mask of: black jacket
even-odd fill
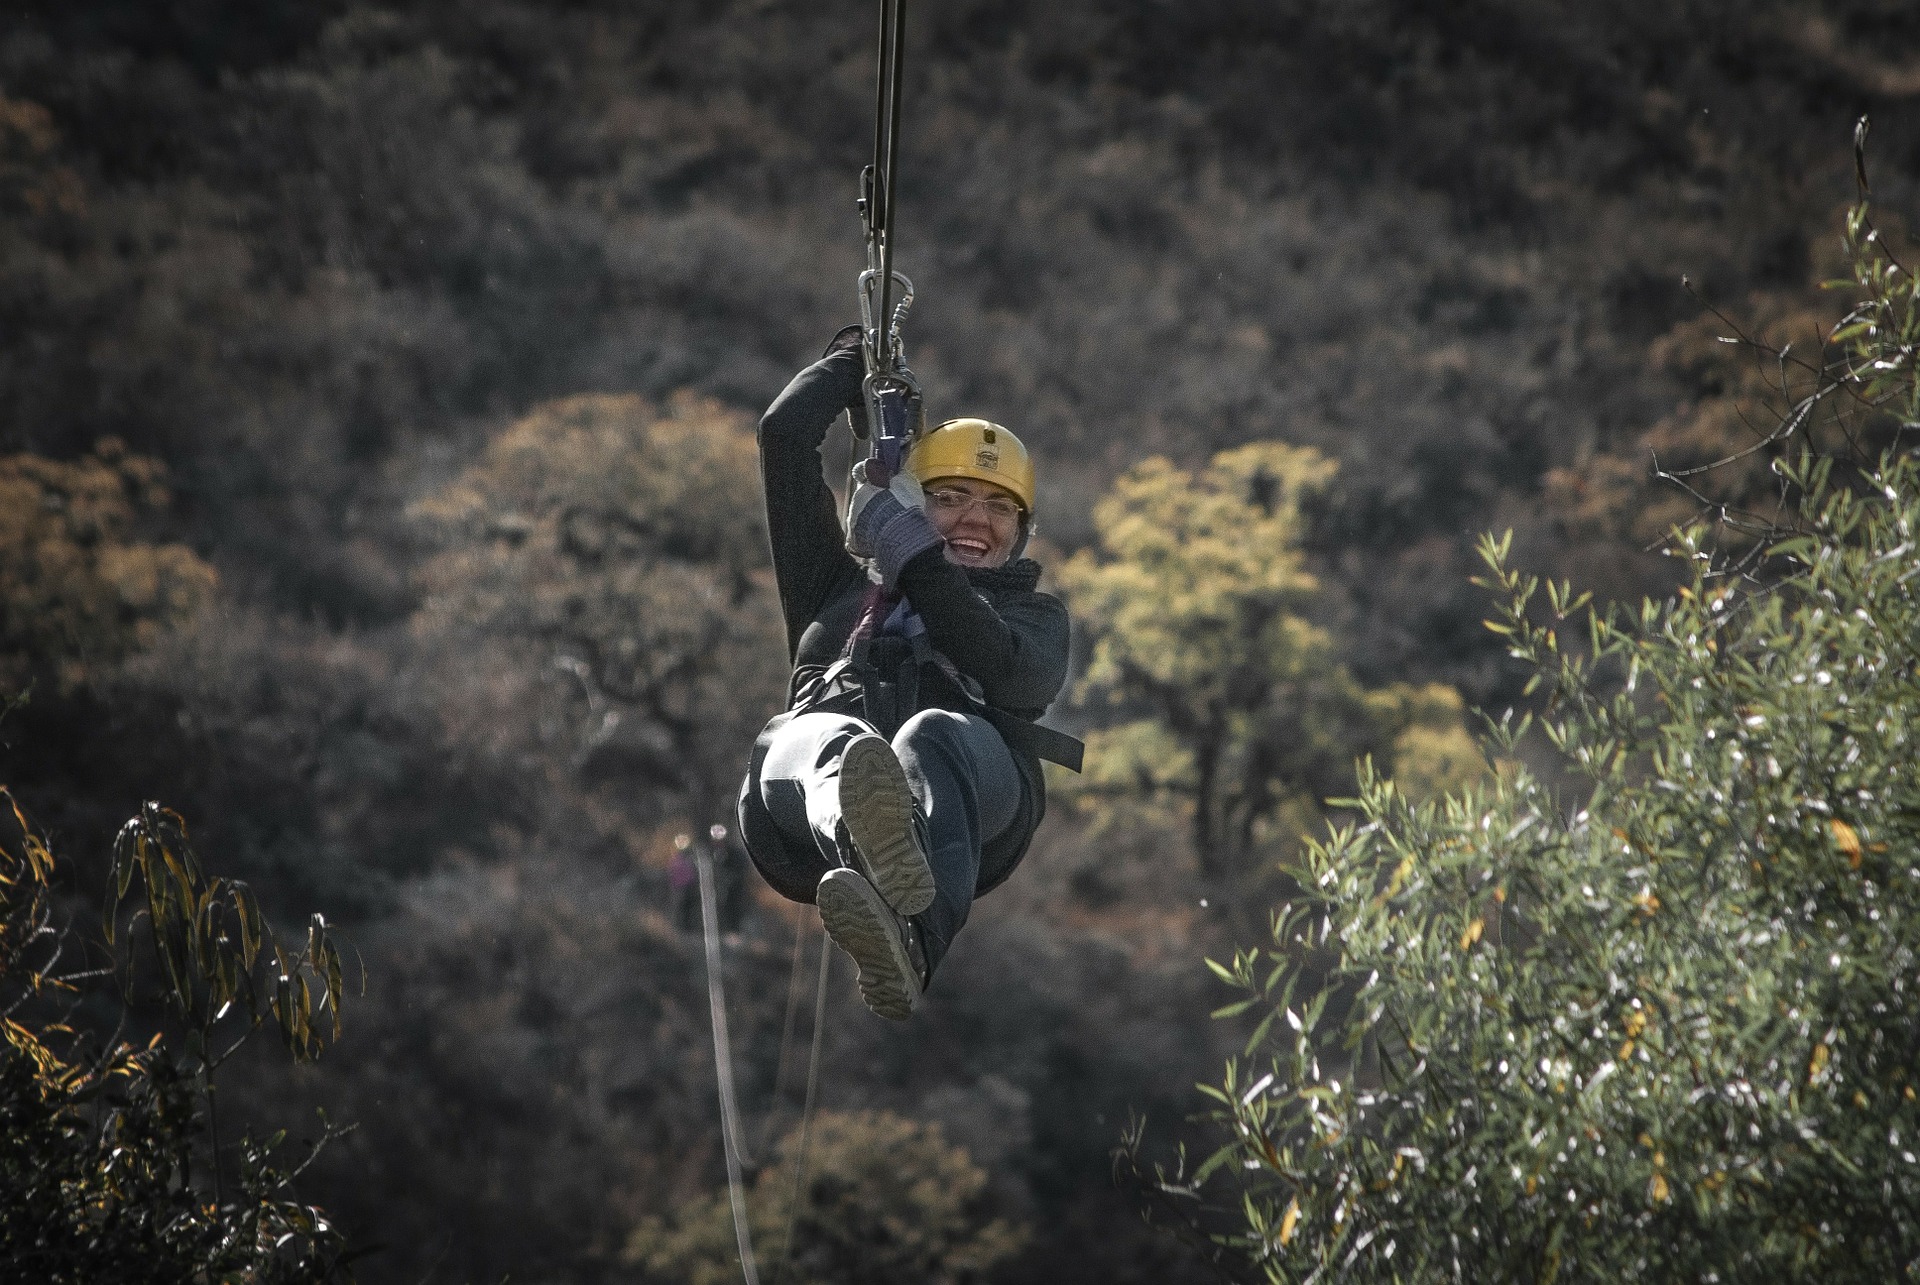
[[[755,745],[750,772],[740,800],[740,824],[756,863],[777,891],[794,900],[811,901],[819,869],[802,854],[789,853],[759,800],[758,779],[768,740],[798,708],[859,710],[822,694],[819,679],[842,657],[870,585],[861,564],[846,549],[835,499],[824,478],[819,450],[836,416],[860,398],[863,367],[857,348],[832,354],[801,371],[760,419],[759,448],[772,554],[793,668],[788,711],[770,722]],[[1057,696],[1067,676],[1069,637],[1068,614],[1059,599],[1036,590],[1040,566],[1025,558],[986,571],[953,565],[938,546],[907,562],[897,587],[925,623],[927,643],[977,685],[991,714],[1035,720]],[[1039,760],[1023,745],[1009,743],[1027,789],[1016,823],[983,850],[979,892],[1004,880],[1022,857],[1046,807]],[[920,664],[912,713],[929,707],[984,712],[939,664]]]

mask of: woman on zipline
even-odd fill
[[[843,531],[818,452],[833,421],[843,411],[863,418],[861,330],[840,331],[822,358],[799,373],[765,413],[758,430],[767,519],[793,669],[787,710],[770,721],[757,740],[739,802],[740,831],[761,874],[783,897],[817,904],[827,933],[857,962],[863,1002],[881,1017],[905,1020],[978,896],[1006,879],[1024,855],[1045,807],[1040,755],[1077,766],[1077,742],[1034,725],[1066,680],[1069,618],[1060,600],[1036,590],[1040,567],[1021,556],[1032,524],[1034,485],[1029,454],[1012,432],[978,419],[952,420],[919,437],[889,488],[858,484]],[[870,567],[886,597],[870,594]]]

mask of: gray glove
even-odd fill
[[[883,489],[864,482],[865,461],[855,465],[854,476],[858,484],[849,503],[847,548],[857,556],[870,559],[887,587],[892,589],[907,562],[929,549],[945,543],[923,510],[923,494],[918,480],[902,471]]]
[[[918,479],[903,471],[895,475],[886,489],[868,483],[866,479],[868,460],[860,460],[853,465],[851,479],[855,487],[850,497],[845,525],[848,536],[848,549],[857,556],[866,557],[871,556],[870,550],[858,546],[856,533],[860,516],[869,503],[876,497],[890,492],[903,506],[924,511],[925,503],[924,493]]]

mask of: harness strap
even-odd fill
[[[817,708],[840,697],[856,698],[865,718],[890,735],[918,709],[918,683],[921,666],[942,660],[922,632],[909,636],[910,655],[889,678],[875,673],[871,635],[861,634],[867,620],[865,612],[843,656],[793,697],[789,707],[799,710]],[[989,721],[1010,746],[1078,773],[1083,770],[1084,744],[1077,738],[988,704],[956,682],[969,707],[967,711]]]
[[[1055,763],[1076,773],[1083,771],[1084,743],[1075,737],[988,705],[981,705],[977,712],[995,727],[1010,746],[1024,750],[1037,758]]]
[[[870,583],[863,599],[861,610],[842,654],[842,660],[864,661],[867,645],[900,598],[897,594],[889,594],[882,584]]]

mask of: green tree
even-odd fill
[[[1882,1281],[1920,1278],[1920,1011],[1912,993],[1920,950],[1920,797],[1911,768],[1920,719],[1914,532],[1920,525],[1920,462],[1905,448],[1855,466],[1806,448],[1774,465],[1792,503],[1755,564],[1743,530],[1731,556],[1695,525],[1671,541],[1692,572],[1675,596],[1631,611],[1590,612],[1566,584],[1547,585],[1508,568],[1506,541],[1483,546],[1502,604],[1494,624],[1549,698],[1538,727],[1564,784],[1515,768],[1489,784],[1416,805],[1384,779],[1364,774],[1356,824],[1308,847],[1306,891],[1276,915],[1274,944],[1215,967],[1249,996],[1226,1011],[1259,1015],[1252,1039],[1209,1093],[1228,1140],[1197,1175],[1221,1174],[1244,1200],[1230,1243],[1272,1281]],[[1854,441],[1920,421],[1920,289],[1879,243],[1861,207],[1847,221],[1859,304],[1823,340],[1841,353],[1812,391],[1841,410]],[[1500,749],[1516,754],[1526,719],[1501,730]]]
[[[1320,799],[1351,790],[1355,757],[1371,753],[1419,778],[1424,788],[1467,780],[1481,769],[1480,755],[1460,725],[1460,700],[1446,687],[1365,689],[1342,663],[1336,638],[1309,618],[1318,583],[1304,565],[1301,503],[1333,477],[1335,464],[1311,449],[1264,441],[1221,453],[1197,476],[1156,457],[1135,466],[1094,509],[1099,544],[1068,561],[1060,577],[1079,621],[1095,639],[1081,699],[1124,720],[1089,736],[1089,766],[1080,797],[1159,800],[1181,809],[1203,874],[1234,877],[1248,869],[1250,855],[1302,830],[1318,816]]]
[[[987,1212],[987,1174],[960,1148],[946,1142],[939,1124],[921,1124],[884,1112],[823,1113],[813,1121],[800,1208],[791,1210],[801,1153],[798,1132],[782,1140],[778,1161],[759,1172],[749,1196],[749,1221],[763,1273],[784,1258],[780,1279],[796,1285],[889,1285],[900,1280],[948,1285],[979,1280],[1026,1242],[1025,1230]],[[738,1276],[737,1252],[728,1193],[723,1190],[696,1198],[668,1219],[648,1218],[631,1234],[624,1257],[661,1279],[696,1285],[726,1285]]]

